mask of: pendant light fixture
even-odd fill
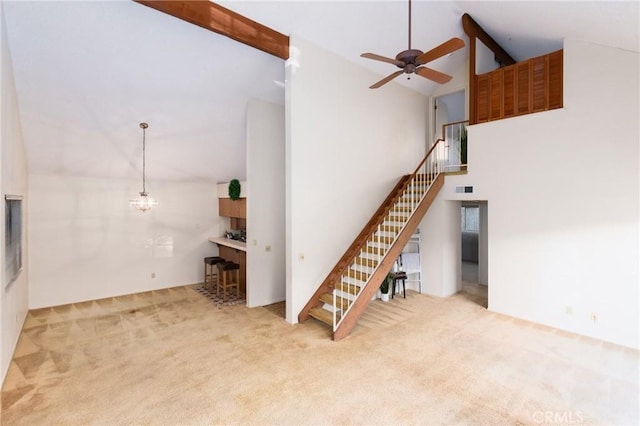
[[[149,197],[146,191],[146,178],[145,174],[146,170],[146,130],[148,127],[148,123],[143,122],[139,125],[143,130],[143,137],[142,141],[143,151],[142,183],[143,184],[142,191],[139,198],[134,200],[130,200],[130,206],[131,206],[140,211],[145,212],[149,210],[153,207],[158,205],[158,202]]]

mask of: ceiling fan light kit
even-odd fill
[[[435,70],[422,65],[451,53],[465,46],[463,39],[455,37],[426,52],[411,48],[411,0],[409,0],[408,25],[408,49],[398,53],[394,59],[371,53],[363,53],[360,57],[389,63],[395,65],[402,70],[393,73],[369,87],[372,89],[378,88],[402,74],[408,74],[407,78],[410,79],[410,74],[416,74],[422,77],[436,82],[442,84],[449,82],[453,78],[449,75]]]

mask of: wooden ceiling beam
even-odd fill
[[[472,39],[476,37],[480,40],[494,53],[496,61],[503,66],[511,65],[517,63],[483,28],[468,14],[466,12],[462,17],[463,28],[466,34]]]
[[[208,0],[190,0],[186,1],[164,0],[133,0],[136,2],[214,32],[225,36],[285,60],[289,58],[289,37]]]

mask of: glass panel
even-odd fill
[[[479,232],[479,207],[461,207],[461,228],[463,232]]]

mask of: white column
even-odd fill
[[[421,255],[422,279],[422,284],[423,292],[429,295],[440,297],[442,296],[442,216],[444,202],[437,196],[419,225],[421,232],[421,245],[420,249]]]
[[[443,233],[442,256],[442,275],[443,279],[442,286],[442,296],[445,297],[455,294],[462,289],[461,282],[461,212],[461,203],[458,201],[446,201],[443,207],[443,220],[442,225]]]
[[[488,207],[487,202],[481,202],[479,208],[479,224],[478,247],[478,283],[484,285],[488,285]]]

